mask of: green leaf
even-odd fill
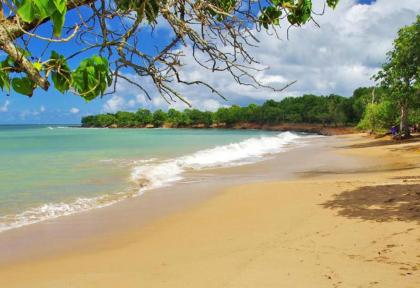
[[[71,71],[66,60],[64,56],[59,54],[55,51],[52,51],[50,57],[52,61],[49,62],[52,66],[51,71],[52,69],[51,76],[52,80],[56,89],[62,93],[68,91],[71,83]]]
[[[145,14],[149,23],[151,23],[155,22],[157,17],[159,13],[160,4],[163,0],[116,0],[116,3],[119,9],[124,10],[122,11],[132,10],[136,11],[138,19],[142,19]],[[228,0],[231,1],[233,0]]]
[[[52,73],[52,78],[54,85],[55,88],[62,93],[63,93],[69,90],[71,78],[68,78],[62,74],[55,72]]]
[[[53,24],[53,32],[55,37],[59,37],[61,35],[61,31],[65,21],[65,17],[67,12],[67,0],[23,0],[15,3],[18,7],[18,15],[26,22],[31,22],[35,20],[39,20],[40,21],[46,18],[50,17]]]
[[[295,24],[299,25],[304,24],[310,19],[312,11],[312,1],[310,0],[304,0],[300,1],[297,7],[293,9],[291,9],[291,13],[289,14],[287,18],[290,23],[290,24],[295,25]]]
[[[155,21],[158,15],[159,11],[159,0],[148,0],[146,3],[145,11],[146,17],[149,23],[151,23]]]
[[[26,22],[32,22],[35,18],[35,10],[33,4],[34,3],[30,0],[25,0],[22,5],[18,8],[17,12],[21,19]]]
[[[222,11],[227,13],[231,13],[235,7],[237,3],[237,1],[235,0],[211,0],[207,2],[209,2],[214,6],[218,8],[218,10],[222,10]],[[219,21],[223,21],[227,17],[226,15],[222,15],[213,10],[210,7],[208,11],[210,15],[215,16],[215,18]]]
[[[15,66],[15,61],[9,56],[2,62],[2,66],[5,67],[11,67]]]
[[[12,86],[14,90],[18,93],[29,96],[30,98],[33,94],[33,91],[35,87],[35,83],[27,77],[23,77],[25,78],[16,78],[12,79]]]
[[[5,62],[1,62],[3,63],[0,63],[0,86],[2,89],[3,91],[4,87],[7,91],[10,91],[10,83],[9,74],[6,69],[5,71],[4,68],[8,66],[5,66]]]
[[[108,62],[106,58],[94,55],[90,58],[85,59],[81,62],[79,66],[72,74],[72,80],[71,85],[85,100],[90,101],[97,97],[105,92],[107,86],[111,85],[112,81],[111,76],[109,72],[109,66]]]
[[[337,5],[339,1],[340,0],[327,0],[327,5],[332,8],[334,9]]]
[[[61,13],[58,11],[51,15],[51,19],[53,23],[53,32],[54,36],[58,38],[59,37],[61,36],[62,27],[63,27],[65,21],[66,9],[65,7],[64,11],[65,9],[64,13]]]
[[[282,13],[282,12],[279,8],[271,6],[267,6],[269,7],[265,7],[262,11],[262,14],[260,15],[259,20],[260,24],[267,30],[270,24],[276,25],[280,25],[280,17]]]
[[[56,10],[62,14],[66,14],[65,13],[67,9],[66,8],[67,1],[65,0],[53,0],[54,5],[58,9]]]
[[[37,14],[39,15],[37,15],[40,20],[48,17],[52,15],[58,9],[49,1],[51,0],[30,0],[28,1],[32,1],[38,9]],[[24,0],[27,1],[29,0]]]

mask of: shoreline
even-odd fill
[[[83,128],[98,128],[121,129],[157,129],[161,128],[170,129],[216,129],[239,130],[257,130],[286,132],[287,131],[292,132],[309,133],[321,135],[326,136],[334,136],[338,135],[355,134],[359,132],[352,126],[331,126],[320,124],[309,124],[305,123],[299,124],[295,124],[291,123],[287,124],[277,124],[273,125],[250,123],[238,123],[233,125],[227,126],[223,124],[219,125],[206,126],[201,124],[197,125],[177,127],[173,127],[170,125],[164,125],[161,127],[155,127],[152,125],[148,125],[136,127],[119,127],[115,124],[107,127],[85,126],[81,125],[76,127]]]
[[[338,143],[331,142],[334,155],[342,157],[335,162],[323,155],[314,155],[313,166],[294,174],[294,179],[268,179],[261,182],[237,185],[225,188],[197,203],[156,219],[141,227],[133,227],[117,233],[111,233],[102,239],[97,239],[84,249],[76,246],[74,250],[11,264],[2,265],[0,269],[0,283],[10,287],[59,287],[67,283],[83,287],[136,287],[143,285],[149,287],[276,287],[283,285],[295,287],[376,287],[416,287],[420,282],[420,262],[418,252],[420,210],[416,210],[416,191],[420,192],[420,147],[418,143],[394,143],[390,145],[356,135],[340,136]],[[346,165],[349,159],[364,159],[363,165]],[[256,171],[266,171],[267,163],[261,163],[260,168],[250,169],[251,174]],[[369,203],[373,210],[365,207],[363,203]],[[369,167],[369,171],[360,168]]]
[[[21,260],[27,258],[36,258],[45,254],[55,254],[66,250],[70,246],[82,246],[86,243],[96,241],[98,237],[106,237],[122,230],[137,229],[154,220],[198,204],[222,192],[226,188],[245,183],[259,182],[280,179],[290,180],[301,176],[296,173],[305,169],[315,169],[319,166],[317,159],[329,160],[330,165],[338,166],[343,160],[336,156],[331,155],[330,151],[333,139],[318,137],[304,140],[307,144],[297,144],[276,155],[254,163],[245,165],[188,172],[184,177],[193,181],[185,183],[181,181],[168,186],[150,190],[137,197],[128,198],[105,207],[80,212],[46,220],[1,232],[0,239],[0,265]],[[47,247],[42,244],[51,239],[60,238],[59,242]],[[287,167],[277,170],[278,165],[285,162],[290,163]],[[312,164],[307,159],[314,159]],[[347,163],[351,166],[355,163]]]
[[[196,181],[193,178],[203,176],[214,169],[216,174],[221,170],[229,174],[229,170],[233,167],[252,164],[269,159],[274,155],[281,154],[289,150],[288,146],[293,149],[301,146],[311,138],[319,138],[313,135],[298,136],[292,133],[266,133],[250,132],[254,136],[250,137],[248,132],[240,133],[248,136],[238,142],[233,141],[227,144],[215,145],[181,154],[173,157],[169,156],[160,159],[156,156],[146,160],[139,160],[140,165],[135,158],[127,167],[124,172],[129,171],[130,175],[126,176],[127,188],[121,192],[112,191],[91,197],[80,196],[70,201],[45,202],[21,212],[0,217],[0,233],[38,223],[107,207],[123,201],[141,196],[145,191],[159,189],[165,187],[172,187],[185,181]],[[266,146],[260,147],[259,141],[263,139]],[[192,179],[184,177],[189,174],[196,174]],[[108,165],[114,161],[106,159],[101,163],[106,161]],[[190,173],[190,170],[197,170],[197,173]],[[210,155],[217,156],[213,161]],[[215,182],[209,178],[208,182]]]

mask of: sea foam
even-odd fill
[[[133,161],[131,176],[131,181],[138,185],[138,189],[131,190],[124,192],[102,195],[97,197],[87,198],[78,198],[73,201],[68,203],[47,203],[41,206],[32,208],[19,214],[0,216],[0,232],[59,217],[108,206],[128,198],[139,196],[145,191],[170,185],[184,178],[186,172],[207,169],[213,169],[236,166],[258,162],[273,154],[284,152],[288,149],[297,145],[302,144],[301,140],[308,137],[289,132],[284,132],[273,136],[265,136],[250,138],[240,142],[217,146],[213,148],[198,151],[191,154],[170,159],[163,160],[155,159],[139,160]],[[103,162],[113,162],[115,159],[104,159]]]
[[[140,191],[162,187],[183,179],[183,173],[192,170],[210,169],[237,166],[252,163],[263,160],[267,156],[285,151],[291,143],[297,144],[303,137],[297,134],[289,132],[284,132],[273,136],[266,136],[251,138],[240,142],[217,146],[213,148],[199,151],[192,154],[155,163],[149,163],[135,167],[131,175],[132,180],[138,182]]]

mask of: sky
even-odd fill
[[[337,94],[349,97],[357,87],[374,85],[370,77],[376,73],[385,59],[386,52],[391,49],[393,40],[396,36],[399,28],[412,23],[420,12],[420,1],[416,0],[358,0],[342,0],[335,10],[327,9],[324,15],[316,18],[320,28],[310,23],[301,28],[291,29],[287,40],[285,28],[280,29],[280,40],[263,32],[259,34],[260,47],[251,49],[252,54],[268,69],[256,75],[259,80],[276,87],[281,87],[292,81],[298,81],[284,92],[276,93],[266,89],[256,89],[238,85],[225,74],[204,71],[192,60],[190,48],[185,48],[185,56],[182,60],[185,65],[182,72],[185,78],[205,80],[213,85],[227,97],[227,102],[203,87],[176,87],[191,102],[194,108],[205,110],[215,110],[221,107],[235,104],[242,105],[253,103],[261,103],[268,99],[280,100],[287,96],[297,96],[310,93],[320,95]],[[0,90],[0,124],[78,124],[83,116],[100,113],[113,113],[120,110],[134,111],[140,108],[146,108],[150,110],[176,108],[181,110],[187,108],[182,102],[177,102],[169,106],[157,93],[153,93],[152,101],[147,100],[144,94],[133,86],[120,83],[115,94],[96,99],[88,103],[81,98],[70,93],[61,94],[53,88],[46,92],[38,89],[32,98],[12,93],[8,95]],[[167,29],[163,26],[157,29],[147,42],[152,46],[167,38]],[[135,81],[142,81],[146,87],[153,87],[148,79],[139,79],[134,75],[126,74]],[[315,1],[314,11],[322,11],[322,1]],[[78,49],[74,44],[69,44],[68,51]]]

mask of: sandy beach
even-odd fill
[[[0,287],[216,287],[420,287],[420,144],[416,140],[400,143],[385,139],[374,140],[363,135],[332,136],[338,140],[330,151],[338,158],[314,157],[316,163],[286,179],[270,180],[232,186],[160,217],[155,217],[143,225],[133,225],[102,237],[97,237],[84,246],[80,244],[61,251],[0,264]],[[267,164],[261,163],[254,171],[263,172]],[[359,159],[359,164],[348,165],[352,160]]]

